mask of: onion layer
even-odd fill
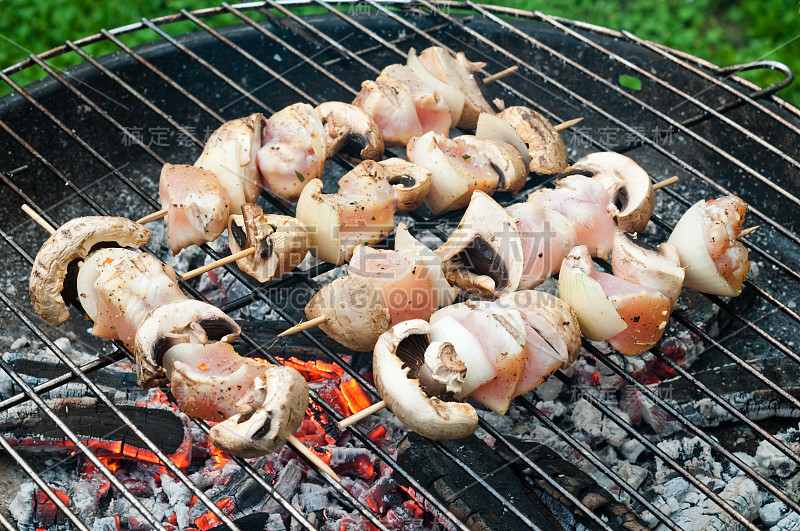
[[[669,244],[673,245],[677,248],[680,259],[681,266],[685,268],[685,276],[684,285],[701,292],[721,296],[738,296],[741,292],[741,286],[737,289],[729,284],[727,280],[720,274],[706,247],[705,216],[704,212],[705,200],[700,200],[689,209],[678,222],[668,240]]]
[[[580,268],[574,257],[577,247],[573,249],[563,262],[559,275],[559,297],[572,307],[577,315],[583,335],[593,341],[606,340],[625,330],[628,326],[618,313],[598,282]]]

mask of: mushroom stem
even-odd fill
[[[324,472],[334,480],[341,485],[341,479],[330,466],[323,461],[320,457],[313,452],[298,439],[294,435],[290,435],[287,439],[287,442],[299,453],[307,458],[320,470]]]
[[[51,234],[55,233],[56,229],[52,226],[30,207],[26,204],[23,204],[21,208],[24,212],[30,216],[34,221]]]
[[[517,71],[520,68],[516,65],[507,68],[492,75],[488,76],[483,80],[484,84],[487,84],[503,78]]]
[[[181,276],[181,280],[187,280],[193,278],[213,269],[236,261],[251,255],[255,252],[255,247],[251,247],[236,253],[235,253],[191,271],[185,273]]]
[[[144,224],[164,217],[168,214],[168,209],[163,209],[145,216],[136,222],[140,224]]]
[[[348,427],[357,423],[369,416],[376,413],[387,406],[385,400],[380,400],[380,401],[344,419],[338,423],[339,430],[343,430]]]
[[[679,179],[676,175],[672,177],[668,178],[661,181],[657,183],[653,184],[653,190],[657,190],[661,188],[665,187],[679,181]]]
[[[577,117],[579,118],[572,119],[553,126],[557,132],[567,129],[572,126],[582,121],[584,117]]]
[[[327,321],[327,316],[321,315],[310,320],[293,326],[277,335],[278,338],[281,338],[298,333],[303,331],[317,326]]]

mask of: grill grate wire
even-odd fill
[[[223,3],[221,7],[192,11],[141,22],[76,41],[27,60],[0,73],[1,78],[51,122],[70,136],[125,185],[156,209],[159,203],[10,78],[12,73],[37,65],[125,135],[128,130],[71,83],[45,63],[45,60],[72,50],[183,134],[189,132],[169,115],[168,113],[82,50],[90,44],[107,39],[178,91],[192,103],[221,123],[225,119],[119,39],[119,36],[147,27],[268,113],[274,110],[159,27],[179,20],[189,20],[282,83],[283,86],[310,102],[316,101],[293,83],[273,70],[202,21],[201,19],[229,12],[352,94],[355,90],[322,65],[286,42],[243,13],[262,8],[275,8],[289,19],[336,48],[343,55],[377,74],[379,70],[282,5],[272,1],[234,5]],[[770,187],[784,198],[798,205],[798,199],[759,172],[635,96],[618,88],[590,70],[521,31],[496,15],[504,12],[504,8],[467,4],[447,3],[457,7],[466,7],[564,61],[567,64],[639,105],[670,126],[679,130]],[[594,112],[637,136],[642,143],[655,150],[717,191],[726,194],[731,192],[600,106],[572,93],[563,85],[517,57],[509,57],[507,51],[463,23],[460,19],[440,10],[438,5],[420,2],[449,26],[476,40],[561,92],[563,97],[575,98]],[[29,399],[49,411],[38,395],[76,377],[87,385],[130,428],[136,430],[135,425],[88,379],[88,374],[123,357],[132,357],[119,343],[113,355],[77,368],[32,319],[4,293],[0,292],[0,300],[68,366],[71,372],[32,389],[29,386],[19,385],[25,392],[0,402],[0,411]],[[794,510],[800,512],[799,505],[627,373],[623,368],[600,354],[591,344],[584,345],[598,359],[661,408],[670,413],[690,431],[719,450],[746,474]],[[587,400],[747,528],[755,529],[754,525],[619,416],[609,406],[587,393]],[[562,430],[542,412],[524,398],[517,400],[526,409],[557,433],[580,454],[618,484],[665,525],[673,530],[676,525],[601,461],[594,452]],[[799,463],[800,456],[655,348],[653,354],[765,440]],[[481,426],[569,500],[594,525],[609,529],[609,526],[542,470],[516,446],[482,418]],[[718,349],[797,409],[800,409],[800,402],[678,312],[675,320]],[[397,471],[415,490],[458,527],[467,529],[435,496],[428,492],[356,427],[348,427],[349,433]],[[772,151],[795,167],[799,163],[748,130],[671,84],[645,71],[637,71]],[[31,155],[58,177],[92,209],[101,215],[106,211],[2,120],[0,127]],[[772,113],[756,101],[701,71],[671,51],[626,34],[626,36],[747,101],[746,103],[766,112]],[[234,267],[228,266],[228,271],[251,290],[252,294],[225,307],[229,311],[260,299],[293,325],[295,320],[269,297],[268,291],[254,285]],[[797,363],[800,357],[788,346],[717,298],[710,298],[725,311]],[[441,444],[435,445],[446,457],[464,469],[473,479],[528,525],[536,527],[507,500]],[[374,48],[385,47],[404,57],[402,50],[325,1],[314,2],[323,7],[378,43]],[[517,12],[520,17],[543,21],[576,39],[600,50],[608,50],[566,26],[572,22],[539,13]],[[314,528],[293,506],[258,475],[258,471],[242,460],[237,461],[305,528]],[[371,0],[366,1],[380,12],[387,15],[431,43],[448,47],[425,30],[400,17],[386,6],[395,7],[393,4],[379,4]],[[328,357],[339,364],[368,391],[377,397],[376,390],[341,358],[308,333],[304,335]],[[174,473],[218,518],[234,530],[237,527],[176,467]],[[326,265],[295,275],[275,285],[294,285],[301,282],[312,288],[320,287],[314,280],[316,275],[334,268]],[[750,280],[747,284],[759,296],[799,323],[798,314]],[[794,278],[800,278],[800,274],[748,239],[746,246]],[[751,212],[774,230],[798,244],[800,239],[788,228],[752,207]],[[378,528],[385,528],[373,513],[340,486],[337,491]],[[523,95],[518,89],[502,81],[497,84],[554,120],[562,118]],[[53,225],[59,224],[18,188],[6,174],[2,180]],[[342,416],[314,392],[311,399],[333,418],[340,421]],[[30,263],[32,258],[13,240],[13,236],[2,232],[3,239]],[[262,356],[274,362],[277,361],[250,337],[242,338]],[[65,435],[90,459],[88,448],[82,448],[79,439],[64,426]],[[152,158],[162,164],[164,161],[139,139],[131,138]],[[686,205],[692,201],[672,189],[664,189],[673,198]],[[137,434],[169,466],[169,460],[141,433]],[[502,64],[497,57],[472,46],[484,60]],[[16,454],[23,467],[35,479],[39,476]],[[586,138],[601,150],[610,148],[593,138]],[[0,365],[15,380],[15,372],[4,361]],[[110,479],[113,474],[101,463],[94,463]],[[214,259],[220,255],[206,245],[202,249]],[[796,134],[798,129],[782,119],[777,121]],[[278,211],[288,212],[287,209],[270,198],[267,198]],[[181,286],[197,298],[203,297],[188,285]],[[669,224],[655,217],[653,221],[667,229]],[[71,519],[78,518],[67,508],[66,515]],[[566,376],[557,372],[557,377],[568,383]],[[340,159],[337,161],[344,169],[349,165]],[[202,144],[193,134],[191,138],[196,145]],[[207,424],[195,421],[205,431]],[[144,519],[150,516],[142,506]],[[633,66],[617,56],[627,66]]]

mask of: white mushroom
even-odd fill
[[[530,171],[545,174],[557,174],[565,171],[569,164],[565,145],[557,132],[549,121],[540,114],[530,108],[519,106],[507,107],[498,116],[507,121],[514,127],[517,134],[528,146],[528,152],[531,159],[529,165]]]
[[[77,269],[72,269],[71,264],[85,258],[94,248],[107,244],[138,248],[146,244],[150,238],[150,231],[144,226],[124,218],[116,217],[80,217],[72,220],[63,225],[45,241],[36,256],[29,280],[29,292],[35,311],[50,325],[59,326],[70,317],[62,292],[67,289],[67,296],[75,296],[74,287],[75,279],[71,277],[76,273]]]
[[[154,309],[146,316],[137,329],[134,346],[134,354],[136,359],[138,384],[145,388],[167,385],[168,376],[163,368],[163,358],[166,351],[179,343],[204,344],[219,341],[230,343],[240,336],[241,327],[217,307],[201,301],[187,299],[163,304]]]
[[[390,328],[390,313],[382,302],[381,295],[369,279],[360,275],[348,275],[331,282],[316,293],[306,306],[305,313],[309,320],[322,316],[328,318],[318,326],[332,338],[346,347],[356,351],[366,352],[372,350],[379,336]]]
[[[380,130],[370,115],[360,108],[350,104],[332,101],[323,103],[315,108],[319,115],[327,133],[327,159],[332,158],[335,154],[340,152],[345,155],[359,159],[379,160],[383,158],[384,144]]]
[[[274,214],[264,214],[260,206],[245,204],[242,208],[243,215],[231,215],[228,224],[228,242],[233,254],[252,247],[256,248],[254,254],[236,261],[240,269],[260,282],[267,282],[281,277],[298,266],[306,256],[309,246],[309,236],[304,224],[296,218]]]
[[[202,153],[194,165],[212,172],[226,190],[230,201],[230,212],[238,215],[242,204],[255,202],[262,190],[256,156],[262,144],[262,136],[266,120],[262,113],[255,113],[249,116],[229,121],[216,130],[209,138]]]
[[[628,157],[612,152],[600,152],[587,155],[572,165],[572,170],[587,171],[593,174],[593,178],[601,182],[609,193],[613,203],[619,210],[615,217],[620,229],[626,232],[637,233],[642,232],[646,227],[652,213],[655,198],[652,183],[647,173],[634,161]]]
[[[209,432],[209,440],[220,449],[231,454],[246,458],[259,457],[275,451],[285,444],[290,435],[299,429],[304,417],[309,397],[308,385],[299,372],[288,367],[272,365],[267,368],[262,377],[256,378],[248,391],[236,404],[237,414],[212,427]]]
[[[469,292],[480,296],[493,298],[517,290],[523,270],[523,257],[521,241],[517,228],[517,220],[511,216],[489,196],[482,192],[476,191],[459,225],[449,238],[436,252],[442,258],[445,275],[450,283]]]
[[[456,357],[453,346],[449,343],[433,342],[429,346],[427,336],[430,332],[430,326],[424,320],[409,320],[394,326],[379,338],[373,353],[373,374],[376,386],[390,410],[409,428],[423,436],[434,440],[455,439],[465,437],[473,433],[477,427],[478,417],[474,408],[469,404],[453,401],[452,397],[454,390],[459,388],[467,369]]]
[[[680,266],[680,259],[677,248],[669,243],[662,243],[656,249],[629,237],[624,232],[617,232],[614,236],[612,259],[613,275],[631,282],[656,289],[670,299],[670,306],[674,308],[682,288],[685,276],[685,269]]]
[[[397,198],[395,214],[405,214],[420,206],[429,193],[433,182],[431,172],[426,168],[397,157],[377,162],[384,171],[384,177],[394,188]]]

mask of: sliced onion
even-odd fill
[[[490,138],[506,142],[516,148],[524,159],[525,168],[530,168],[531,157],[529,153],[527,144],[521,139],[512,125],[505,120],[489,113],[481,113],[478,118],[475,136],[483,138]]]
[[[428,274],[431,280],[437,307],[440,308],[452,304],[457,295],[458,290],[452,287],[447,281],[442,270],[442,262],[440,257],[433,251],[420,242],[410,234],[405,224],[399,223],[396,229],[395,242],[395,250],[400,251],[411,251],[417,253],[422,259],[426,266]]]
[[[477,338],[465,327],[451,316],[446,316],[435,321],[431,318],[431,341],[449,342],[453,345],[459,358],[467,368],[465,379],[460,393],[456,398],[461,399],[469,395],[477,388],[493,379],[496,373],[492,364]]]
[[[564,259],[559,275],[559,297],[572,307],[578,317],[581,331],[586,338],[595,341],[606,340],[625,330],[628,326],[618,313],[598,282],[576,267],[571,266],[568,259]]]
[[[344,263],[345,257],[340,244],[340,225],[339,212],[336,206],[325,201],[321,198],[322,180],[314,179],[305,186],[298,201],[296,212],[296,216],[306,227],[309,233],[309,251],[319,259],[332,264],[340,265]]]
[[[415,74],[421,78],[426,83],[434,88],[444,99],[450,111],[453,127],[460,121],[461,116],[465,101],[465,94],[460,90],[440,80],[431,74],[422,64],[417,57],[415,48],[411,48],[408,53],[407,66],[413,70]]]
[[[468,181],[462,178],[453,167],[445,154],[439,147],[436,141],[436,133],[429,132],[415,139],[408,145],[408,155],[409,161],[428,169],[432,175],[431,189],[425,199],[425,203],[432,212],[437,214],[448,209],[457,201],[469,193]]]
[[[668,243],[676,247],[680,258],[680,265],[685,268],[685,274],[684,285],[701,292],[721,296],[738,296],[741,291],[734,288],[728,282],[719,272],[708,252],[706,245],[707,237],[705,231],[704,211],[705,201],[701,199],[689,209],[678,222],[669,238]]]

